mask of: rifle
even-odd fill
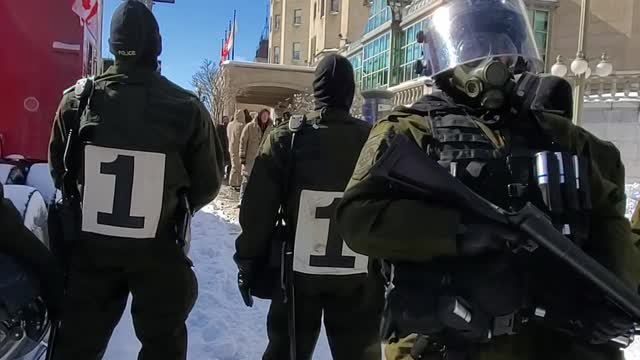
[[[295,312],[296,308],[295,297],[295,290],[293,264],[294,255],[293,252],[295,239],[293,235],[295,231],[291,229],[290,221],[286,221],[286,226],[282,229],[283,237],[281,256],[281,288],[283,292],[283,300],[287,305],[287,313],[289,340],[289,360],[296,360],[297,356],[296,325],[296,319]],[[286,195],[289,189],[289,179],[293,177],[295,141],[297,131],[299,131],[301,127],[292,126],[291,121],[289,125],[292,136],[287,162],[287,172],[283,186],[283,204],[280,209],[283,221],[288,213],[285,204],[286,204]]]
[[[384,179],[407,190],[414,191],[430,199],[445,201],[473,213],[490,221],[515,227],[528,237],[529,242],[520,246],[532,252],[542,247],[600,291],[609,302],[624,312],[637,322],[640,322],[640,297],[615,275],[588,255],[579,247],[557,230],[544,212],[529,203],[517,212],[511,212],[497,206],[471,190],[430,157],[405,134],[398,134],[388,149],[370,170],[370,176]],[[629,335],[611,340],[626,347],[632,340],[635,329],[630,329]]]
[[[78,238],[81,226],[81,196],[79,192],[77,183],[79,167],[77,163],[78,156],[79,130],[81,118],[93,93],[95,81],[91,78],[85,78],[77,81],[74,92],[79,102],[74,118],[67,135],[63,160],[64,170],[61,187],[61,199],[54,199],[49,210],[50,244],[52,252],[61,263],[64,271],[68,272],[71,247]]]
[[[66,291],[71,255],[71,247],[78,241],[81,229],[82,216],[81,211],[81,196],[79,192],[77,182],[79,169],[77,159],[78,142],[80,141],[79,132],[81,117],[84,112],[93,93],[94,87],[94,81],[91,77],[77,81],[75,88],[75,94],[79,101],[79,105],[67,136],[63,158],[64,170],[61,189],[62,197],[55,200],[49,207],[49,214],[48,223],[49,227],[50,247],[53,254],[59,261],[65,273],[65,281],[64,286]],[[52,323],[48,340],[46,359],[52,359],[56,340],[61,322],[59,320]]]

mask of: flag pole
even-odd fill
[[[225,39],[226,37],[221,40],[221,44],[220,63],[222,63],[222,59],[224,52]]]
[[[234,9],[233,28],[233,35],[234,41],[232,45],[232,60],[236,59],[235,58],[235,45],[237,41],[236,36],[236,10]]]

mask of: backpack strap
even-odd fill
[[[75,95],[79,102],[78,108],[76,112],[67,137],[63,158],[64,170],[62,188],[63,199],[70,199],[74,198],[79,199],[79,193],[77,188],[78,170],[74,155],[79,139],[78,135],[81,118],[85,111],[90,98],[93,94],[95,87],[95,83],[94,79],[89,77],[78,80],[73,90]]]

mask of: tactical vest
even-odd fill
[[[463,106],[435,100],[421,104],[425,111],[425,119],[433,132],[433,142],[427,146],[427,153],[454,176],[474,191],[493,203],[507,210],[516,211],[529,202],[546,212],[558,229],[577,243],[582,244],[588,235],[588,214],[591,209],[591,202],[588,175],[588,163],[561,145],[554,143],[543,134],[510,133],[511,142],[505,147],[500,138],[480,119],[469,114]]]
[[[516,211],[529,202],[545,212],[560,231],[580,245],[588,235],[588,219],[591,205],[587,162],[552,141],[543,133],[509,132],[508,145],[479,118],[474,116],[464,107],[433,97],[412,107],[413,112],[423,115],[428,127],[432,130],[433,141],[426,147],[427,154],[467,186],[486,199],[507,210]],[[545,306],[559,299],[565,302],[568,272],[556,267],[553,259],[543,253],[543,258],[532,259],[528,256],[501,255],[479,264],[466,258],[438,259],[424,265],[393,264],[389,272],[387,302],[383,325],[384,337],[394,332],[394,321],[411,321],[413,309],[406,310],[413,297],[422,299],[417,308],[423,308],[425,318],[433,321],[418,320],[423,335],[439,334],[443,329],[464,329],[468,336],[473,333],[475,325],[464,323],[465,317],[473,312],[473,306],[479,306],[485,316],[479,320],[477,311],[471,318],[489,323],[490,332],[486,342],[492,337],[520,332],[517,328],[528,321],[523,319],[537,315],[540,306]],[[491,278],[497,274],[503,274],[498,289]],[[414,293],[417,280],[423,285],[424,293]],[[447,318],[452,319],[453,325],[447,323]]]

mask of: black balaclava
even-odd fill
[[[157,59],[162,50],[161,38],[158,24],[153,14],[143,3],[133,0],[127,0],[117,7],[112,17],[111,23],[109,45],[110,43],[110,52],[114,54],[117,62],[133,64],[154,69],[154,71],[157,67]]]
[[[354,71],[352,66],[348,59],[340,55],[332,54],[322,59],[315,69],[315,78],[313,83],[315,102],[315,109],[318,110],[325,108],[335,108],[349,111],[353,101],[355,90]]]

